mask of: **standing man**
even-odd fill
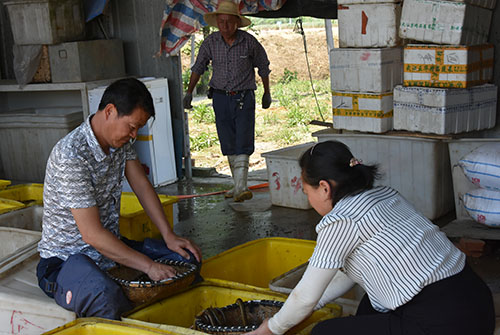
[[[167,221],[157,194],[147,178],[130,141],[136,139],[138,130],[146,124],[149,118],[155,115],[152,97],[145,85],[137,79],[130,78],[115,81],[105,91],[100,103],[98,111],[54,146],[47,163],[43,197],[44,205],[41,240],[38,247],[41,258],[37,268],[38,284],[48,296],[54,298],[58,305],[75,312],[78,317],[101,317],[111,319],[120,319],[120,315],[133,307],[124,294],[120,286],[107,276],[106,270],[118,263],[142,271],[155,281],[171,277],[176,274],[174,268],[154,261],[153,258],[165,258],[182,260],[194,263],[201,261],[201,252],[194,243],[175,234]],[[163,241],[147,239],[143,242],[131,241],[119,236],[119,220],[122,183],[125,176],[146,212],[161,233]]]
[[[227,156],[234,181],[234,188],[226,193],[225,197],[234,197],[234,201],[239,202],[253,198],[247,186],[249,157],[254,151],[255,107],[255,92],[256,87],[254,67],[258,67],[258,73],[262,80],[264,91],[262,98],[262,108],[267,109],[271,103],[271,97],[269,85],[269,61],[262,45],[250,34],[237,28],[250,25],[250,20],[240,15],[237,4],[230,1],[221,1],[216,11],[204,14],[204,19],[208,25],[218,27],[219,31],[211,34],[202,43],[195,63],[192,68],[192,72],[183,103],[186,109],[192,108],[192,93],[201,76],[206,70],[211,61],[213,74],[209,84],[216,118],[216,125],[222,153]]]

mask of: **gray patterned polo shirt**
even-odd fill
[[[42,258],[57,257],[65,261],[70,255],[80,253],[89,256],[102,269],[106,269],[114,265],[113,261],[100,254],[95,248],[84,242],[71,212],[71,208],[89,208],[95,206],[99,209],[100,221],[104,227],[119,237],[119,218],[121,193],[126,161],[136,159],[136,153],[129,143],[120,148],[111,150],[107,156],[100,146],[92,130],[89,117],[85,122],[63,138],[54,146],[47,163],[43,197],[44,205],[42,231],[42,238],[38,246],[38,250]]]

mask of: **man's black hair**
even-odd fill
[[[141,108],[152,117],[156,116],[152,97],[149,91],[143,82],[134,78],[124,78],[126,79],[121,79],[114,82],[107,87],[99,104],[99,110],[103,110],[108,104],[113,104],[117,109],[119,117],[129,115],[137,108]]]

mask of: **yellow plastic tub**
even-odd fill
[[[9,199],[4,199],[0,198],[0,214],[1,214],[22,208],[26,206],[22,203],[21,202]]]
[[[183,329],[178,332],[176,331],[176,327],[168,327],[171,329],[164,329],[154,328],[142,325],[134,324],[130,324],[120,321],[109,320],[100,318],[80,318],[47,332],[43,333],[43,335],[55,334],[60,335],[106,335],[110,334],[117,335],[141,335],[164,334],[169,334],[173,335],[182,334],[203,334],[195,331],[187,332]]]
[[[21,202],[25,204],[32,204],[43,205],[43,184],[33,183],[35,184],[22,184],[18,185],[10,186],[0,191],[0,198],[15,200]]]
[[[10,180],[6,180],[0,179],[0,190],[10,185],[11,183],[11,181]]]
[[[141,241],[148,237],[153,238],[161,238],[160,232],[147,215],[135,194],[131,192],[123,192],[121,200],[120,217],[120,234],[129,239]],[[163,209],[172,228],[173,226],[173,204],[177,202],[179,198],[172,196],[162,195],[160,194],[159,196]]]
[[[221,282],[238,287],[247,286],[253,288],[262,288],[270,291],[269,286],[270,281],[275,278],[308,261],[313,252],[316,242],[309,240],[273,237],[274,238],[264,238],[248,242],[223,252],[204,261],[201,270],[201,275],[206,279],[215,279]]]
[[[222,286],[209,280],[201,283],[188,290],[166,299],[127,314],[122,317],[122,321],[129,323],[136,322],[142,325],[149,325],[158,327],[162,325],[168,325],[188,328],[193,325],[196,315],[207,308],[212,307],[223,307],[235,303],[236,299],[240,298],[245,301],[258,299],[284,301],[286,300],[286,295],[260,289],[253,289],[245,290]],[[289,334],[308,334],[313,326],[319,321],[341,316],[342,311],[340,306],[333,304],[329,304],[328,307],[323,308],[314,312],[311,316],[300,324],[290,330]]]

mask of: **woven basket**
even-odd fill
[[[178,275],[173,277],[159,281],[152,281],[145,273],[122,265],[118,265],[108,270],[108,275],[114,280],[120,284],[129,300],[136,304],[141,304],[145,302],[149,302],[165,298],[181,291],[192,283],[198,270],[196,265],[180,261],[166,260],[156,261],[174,267]]]
[[[283,305],[284,302],[268,300],[253,300],[244,302],[240,299],[237,299],[236,303],[220,308],[207,308],[195,317],[194,329],[211,334],[222,335],[237,335],[257,329],[264,320],[271,317],[278,312]]]

